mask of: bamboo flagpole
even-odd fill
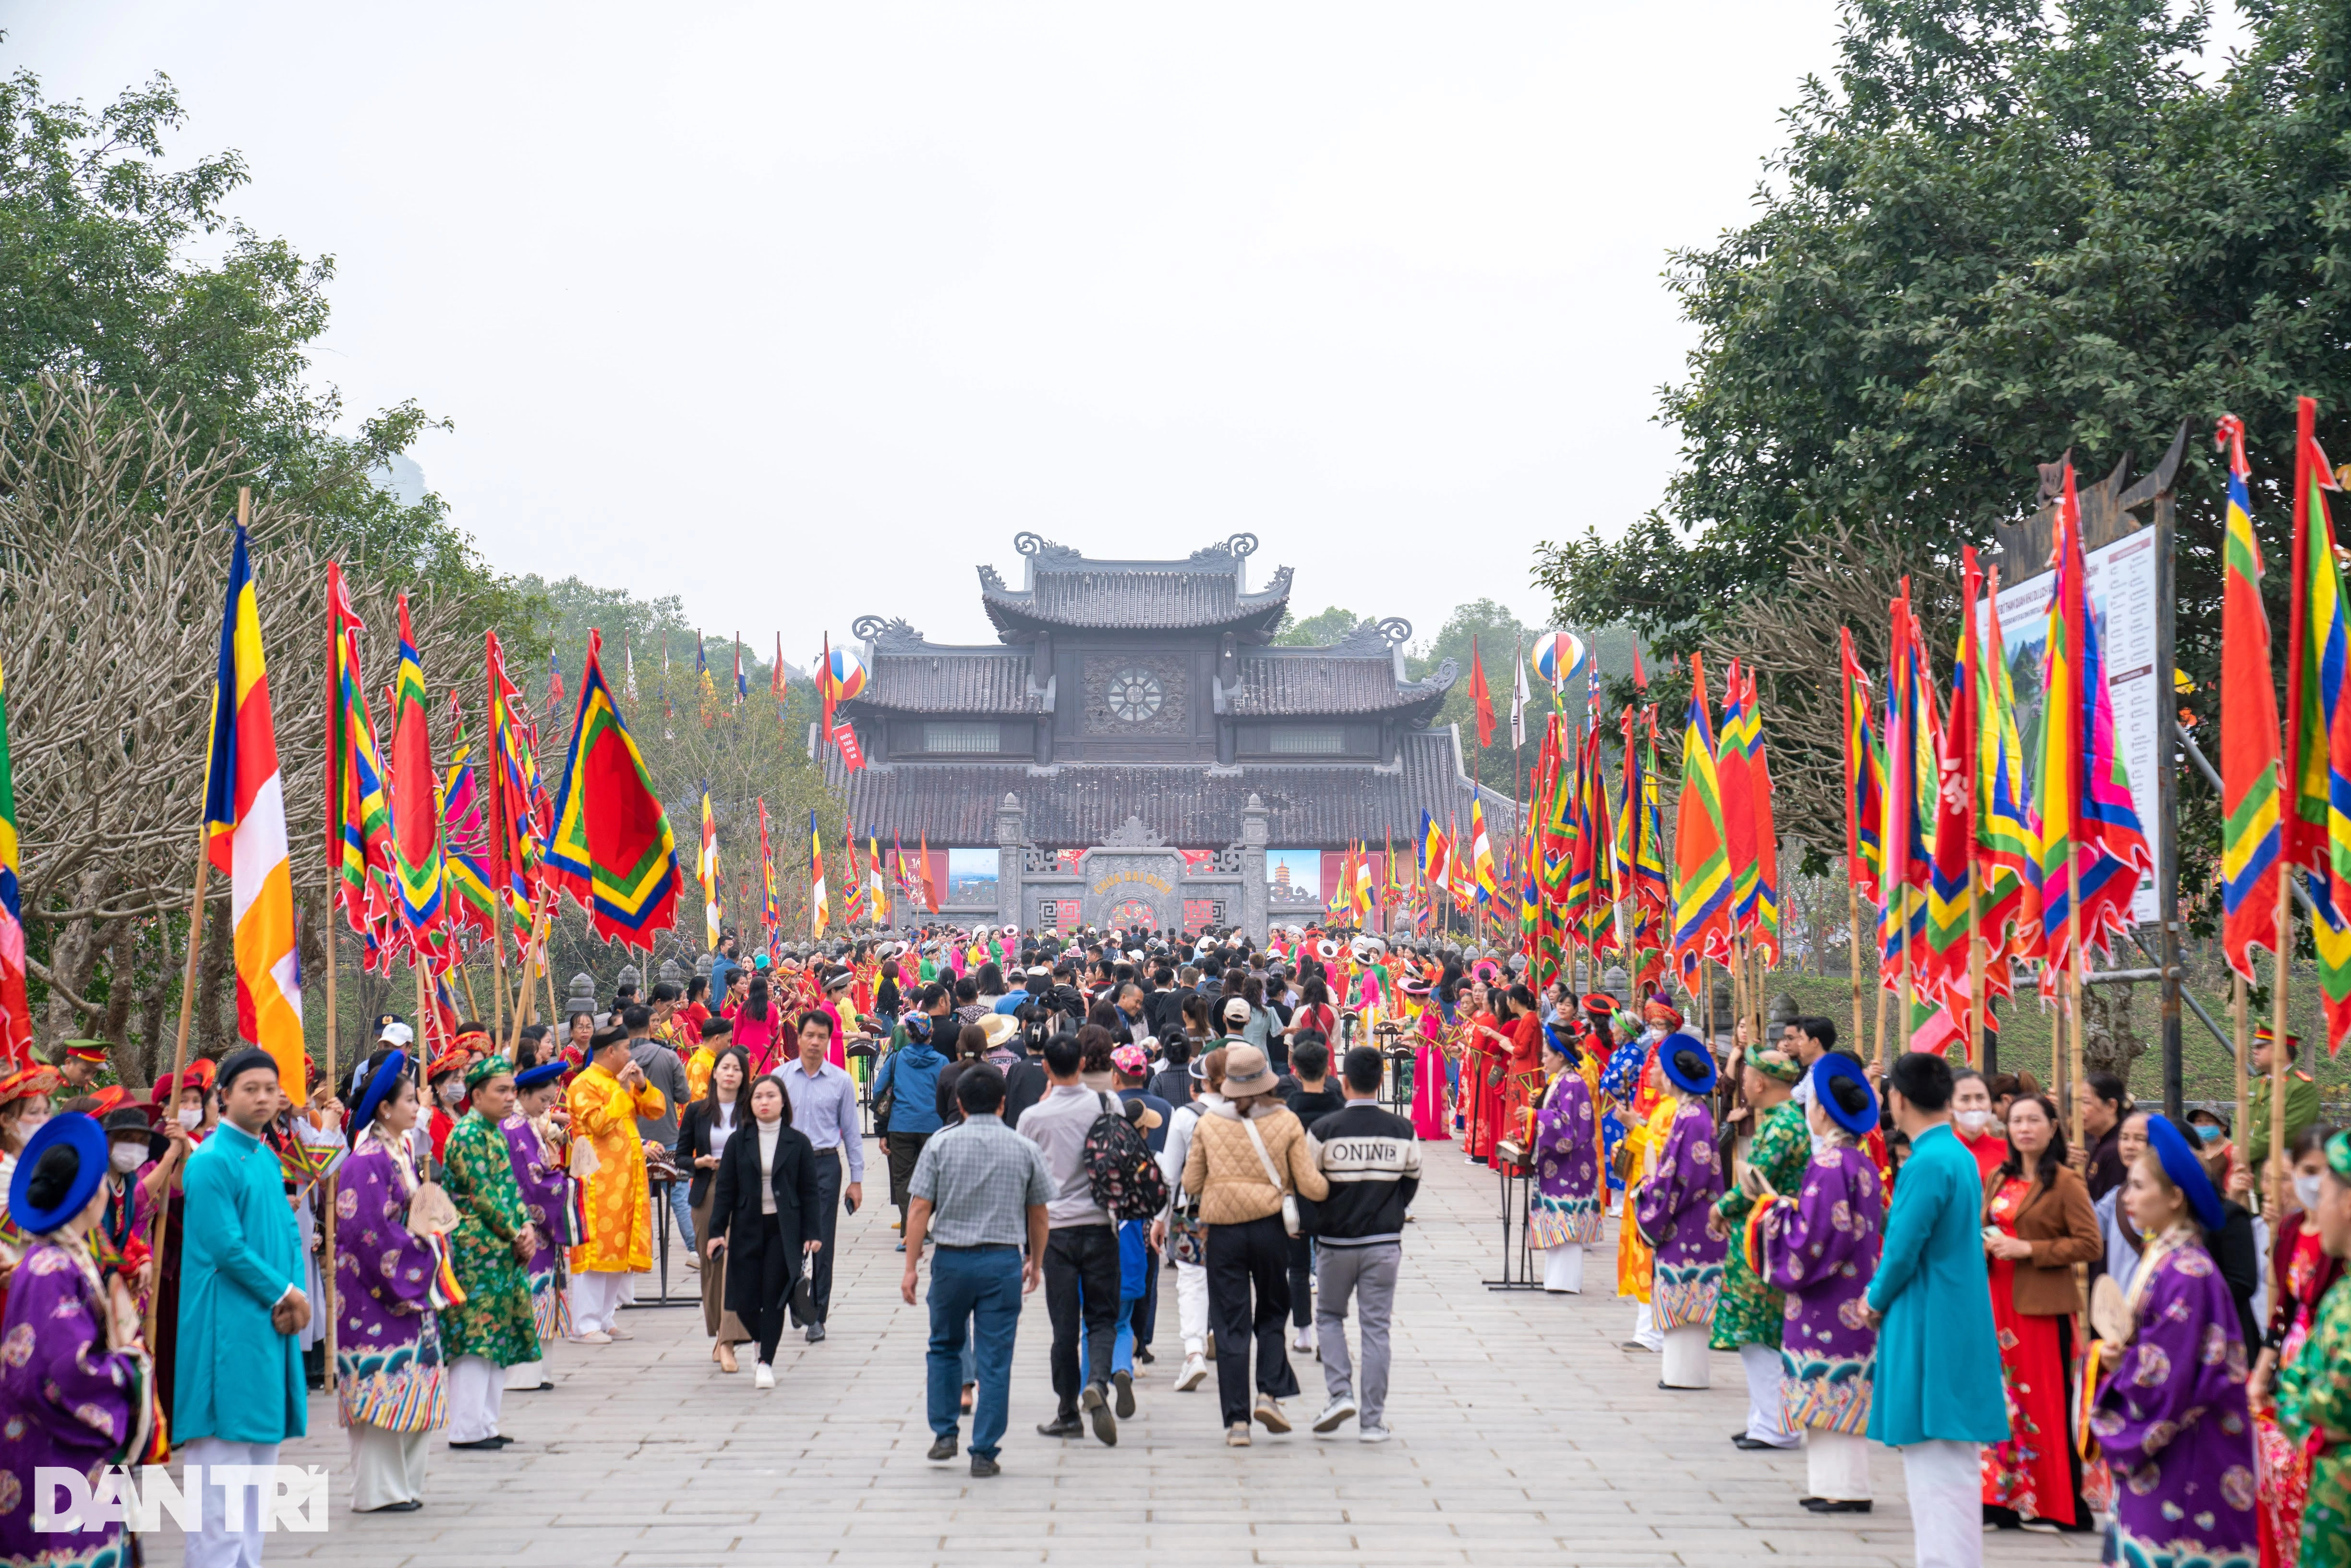
[[[2286,1109],[2286,1069],[2288,1032],[2288,958],[2293,947],[2292,914],[2292,867],[2280,862],[2277,919],[2278,940],[2274,954],[2272,1036],[2269,1092],[2271,1103],[2269,1166],[2266,1173],[2267,1212],[2274,1221],[2283,1215],[2288,1167],[2283,1145]],[[2286,734],[2293,735],[2291,721]]]
[[[172,1083],[175,1102],[186,1071],[204,921],[204,911],[210,863],[208,828],[200,825],[198,853],[189,923],[187,953],[184,967]],[[161,1273],[167,1252],[170,1213],[168,1192],[157,1209],[154,1221],[152,1255],[156,1261],[158,1287],[150,1291],[144,1331],[144,1343],[153,1345],[161,1295]],[[185,1162],[183,1158],[178,1178],[184,1184]]]
[[[326,713],[328,731],[324,759],[327,827],[326,845],[328,879],[322,936],[326,1000],[325,1045],[329,1097],[339,1097],[342,1083],[338,1032],[336,894],[342,862],[342,754],[335,743],[339,736],[335,596],[331,592],[327,612]],[[323,1388],[329,1396],[336,1392],[339,1312],[337,1304],[336,1216],[339,1174],[330,1172],[326,1179],[321,1225],[322,1300],[326,1331],[323,1361]]]
[[[507,925],[510,874],[507,865],[504,803],[504,751],[501,739],[502,705],[496,685],[502,677],[502,660],[495,631],[486,632],[486,712],[490,841],[488,857],[491,889],[489,929],[493,965],[493,998],[492,1040],[505,1039],[506,990],[503,945]]]
[[[2248,987],[2243,974],[2231,972],[2231,1014],[2234,1051],[2233,1078],[2235,1113],[2232,1127],[2235,1137],[2241,1141],[2249,1135],[2250,1082],[2249,1075],[2250,1024],[2248,1013]]]

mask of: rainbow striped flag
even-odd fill
[[[231,923],[240,1039],[268,1052],[277,1063],[280,1084],[298,1105],[308,1095],[298,958],[296,950],[290,860],[258,612],[246,528],[240,522],[234,538],[214,689],[205,789],[206,851],[213,866],[231,878]]]
[[[1913,1039],[1914,1049],[1947,1050],[1951,1041],[1968,1037],[1974,1001],[1970,975],[1970,925],[1977,900],[1974,766],[1980,739],[1975,706],[1981,653],[1977,637],[1975,612],[1983,579],[1972,547],[1963,547],[1961,629],[1954,664],[1950,704],[1936,753],[1937,777],[1930,876],[1928,890],[1922,988],[1939,1009],[1923,1037]]]
[[[2311,925],[2331,1053],[2351,1025],[2351,915],[2342,883],[2351,873],[2351,821],[2344,814],[2351,789],[2351,692],[2346,691],[2346,627],[2341,573],[2324,491],[2334,486],[2332,471],[2315,439],[2315,400],[2299,399],[2295,489],[2294,606],[2290,629],[2283,775],[2288,784],[2282,828],[2285,862],[2306,867],[2305,885],[2317,913]]]
[[[360,664],[358,633],[363,630],[338,563],[330,561],[327,570],[330,627],[325,738],[327,825],[326,860],[335,900],[354,932],[367,929],[369,878],[392,875],[391,815],[381,757],[365,696]]]
[[[1883,833],[1886,784],[1884,758],[1873,736],[1870,720],[1869,681],[1858,660],[1849,628],[1841,628],[1842,678],[1844,718],[1843,748],[1847,801],[1846,839],[1848,874],[1860,896],[1874,904],[1883,904]]]
[[[546,863],[549,881],[587,909],[596,936],[649,950],[653,936],[674,924],[683,881],[673,831],[641,755],[612,697],[600,664],[601,635],[591,628],[575,714],[575,731],[553,804]]]
[[[20,1068],[31,1062],[32,1034],[26,977],[26,936],[21,916],[20,851],[8,747],[4,679],[0,679],[0,1068]]]
[[[1979,925],[1988,944],[1987,976],[1991,990],[2003,997],[2013,993],[2012,964],[2043,957],[2041,913],[2023,747],[2015,719],[2016,703],[1998,607],[1998,575],[1995,568],[1987,594],[1988,622],[1978,684],[1980,729],[1976,813],[1978,871],[1985,904]]]
[[[1728,960],[1730,926],[1731,881],[1701,654],[1691,654],[1691,696],[1686,717],[1683,754],[1683,782],[1677,804],[1671,945],[1684,982],[1696,981],[1702,958]]]
[[[1476,896],[1479,902],[1499,902],[1502,895],[1498,881],[1498,871],[1482,810],[1481,798],[1472,796],[1471,862],[1475,880]]]
[[[2223,952],[2231,967],[2250,980],[2255,977],[2252,949],[2257,946],[2274,953],[2278,941],[2277,920],[2280,834],[2278,777],[2280,726],[2273,680],[2269,622],[2260,588],[2264,565],[2250,516],[2250,475],[2242,421],[2231,414],[2219,421],[2215,442],[2229,452],[2224,553],[2220,715],[2221,719]]]
[[[498,818],[502,841],[494,855],[494,872],[499,860],[507,887],[507,903],[518,946],[527,946],[535,909],[545,887],[544,857],[549,821],[548,800],[535,765],[536,737],[519,709],[520,694],[507,674],[501,644],[494,630],[485,635],[492,767],[499,782]]]
[[[1756,848],[1751,795],[1751,769],[1746,747],[1745,689],[1738,659],[1731,660],[1725,681],[1724,708],[1717,741],[1716,772],[1730,878],[1730,927],[1733,937],[1743,938],[1752,924],[1757,886]]]
[[[783,911],[770,845],[768,812],[761,797],[757,800],[762,889],[761,916],[763,931],[762,945],[772,955],[783,922]]]
[[[406,594],[399,598],[400,639],[398,668],[392,692],[393,735],[389,789],[393,868],[403,926],[419,951],[438,956],[447,915],[438,778],[432,758],[425,686],[410,617]]]
[[[1780,956],[1776,826],[1771,775],[1761,728],[1760,694],[1751,667],[1747,674],[1746,702],[1743,710],[1743,747],[1749,758],[1750,803],[1756,854],[1756,873],[1751,899],[1745,914],[1750,946],[1769,966],[1776,966]]]

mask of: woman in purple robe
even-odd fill
[[[36,1531],[39,1469],[63,1469],[85,1476],[95,1492],[110,1466],[137,1463],[152,1433],[151,1363],[139,1339],[139,1312],[120,1275],[101,1272],[90,1235],[104,1209],[109,1142],[97,1122],[85,1114],[55,1116],[29,1137],[15,1166],[6,1196],[10,1218],[26,1241],[15,1271],[0,1331],[0,1563],[53,1568],[116,1568],[131,1560],[120,1522]],[[47,1500],[57,1506],[67,1500],[54,1490]]]
[[[433,1293],[442,1260],[433,1242],[408,1229],[410,1202],[420,1184],[408,1138],[420,1112],[416,1083],[404,1052],[389,1050],[371,1060],[352,1124],[359,1129],[351,1154],[340,1169],[337,1210],[338,1388],[341,1419],[348,1430],[353,1463],[352,1508],[359,1511],[410,1511],[422,1506],[427,1433],[447,1423],[448,1404]]]
[[[526,1267],[541,1356],[506,1368],[506,1389],[529,1391],[554,1387],[547,1375],[543,1347],[569,1333],[571,1326],[566,1294],[559,1287],[559,1264],[570,1239],[567,1233],[567,1169],[555,1127],[546,1118],[561,1097],[567,1064],[558,1061],[522,1070],[517,1076],[517,1111],[500,1124],[524,1206],[541,1244]]]
[[[2131,1166],[2123,1201],[2146,1242],[2127,1297],[2131,1327],[2126,1343],[2104,1346],[2105,1375],[2088,1423],[2115,1477],[2116,1560],[2128,1563],[2196,1563],[2200,1568],[2252,1568],[2258,1560],[2254,1440],[2247,1400],[2247,1356],[2232,1297],[2207,1244],[2224,1221],[2220,1201],[2189,1140],[2163,1116],[2149,1116],[2147,1149]]]
[[[1542,1062],[1550,1079],[1537,1109],[1528,1227],[1530,1245],[1543,1252],[1543,1286],[1549,1293],[1580,1293],[1585,1248],[1599,1239],[1603,1222],[1594,1107],[1590,1089],[1581,1072],[1582,1054],[1553,1025],[1546,1027]]]
[[[1710,1386],[1707,1333],[1722,1281],[1728,1243],[1708,1235],[1708,1217],[1723,1186],[1715,1125],[1708,1102],[1717,1076],[1712,1055],[1696,1037],[1677,1033],[1657,1043],[1657,1061],[1678,1103],[1668,1131],[1635,1195],[1635,1218],[1641,1239],[1655,1250],[1652,1300],[1655,1324],[1664,1333],[1662,1387],[1701,1389]]]
[[[1877,1268],[1883,1242],[1884,1195],[1879,1171],[1860,1144],[1878,1124],[1878,1105],[1866,1079],[1853,1060],[1831,1051],[1818,1060],[1812,1070],[1808,1118],[1813,1153],[1798,1192],[1768,1198],[1750,1212],[1746,1239],[1759,1278],[1785,1295],[1782,1344],[1782,1405],[1786,1427],[1805,1434],[1808,1476],[1803,1506],[1816,1512],[1868,1512],[1872,1510],[1866,1437],[1877,1335],[1867,1321],[1865,1294]]]

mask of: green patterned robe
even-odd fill
[[[470,1111],[455,1125],[446,1143],[444,1184],[461,1218],[452,1237],[455,1270],[467,1298],[464,1304],[439,1313],[444,1357],[449,1362],[466,1355],[479,1356],[500,1367],[538,1359],[540,1353],[528,1279],[511,1245],[528,1222],[502,1130],[477,1111]]]
[[[1783,1293],[1766,1286],[1749,1265],[1741,1232],[1754,1203],[1734,1182],[1715,1205],[1715,1210],[1729,1223],[1731,1239],[1722,1290],[1716,1305],[1709,1337],[1711,1349],[1734,1351],[1750,1343],[1780,1348],[1785,1307]],[[1747,1153],[1748,1163],[1761,1173],[1776,1193],[1792,1197],[1800,1192],[1812,1158],[1811,1139],[1804,1107],[1789,1099],[1765,1113]]]
[[[2277,1382],[2277,1410],[2280,1427],[2299,1448],[2318,1427],[2338,1438],[2351,1437],[2351,1277],[2336,1282],[2322,1300],[2312,1330],[2294,1362],[2280,1371]],[[2351,1568],[2351,1443],[2337,1441],[2314,1462],[2303,1519],[2297,1568]]]

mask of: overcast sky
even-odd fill
[[[990,641],[973,567],[1018,568],[1010,538],[1025,528],[1100,556],[1177,556],[1245,528],[1264,541],[1253,575],[1296,566],[1295,607],[1407,616],[1426,639],[1461,600],[1492,595],[1539,624],[1546,603],[1529,578],[1536,542],[1634,518],[1659,497],[1675,444],[1651,416],[1690,340],[1659,280],[1667,253],[1740,222],[1802,78],[1833,61],[1832,0],[1386,6],[1360,4],[687,5],[6,3],[0,60],[36,71],[53,95],[96,101],[162,69],[191,112],[182,150],[241,150],[255,177],[234,208],[255,229],[338,259],[331,328],[315,364],[360,409],[412,397],[455,423],[413,455],[496,566],[683,596],[690,616],[802,663],[862,612],[904,616],[936,641]]]

